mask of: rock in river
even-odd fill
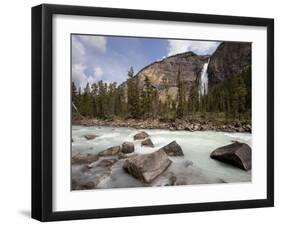
[[[141,146],[155,147],[154,146],[154,145],[150,138],[148,138],[146,139],[141,142]]]
[[[91,140],[97,138],[95,137],[99,137],[97,135],[93,134],[88,134],[83,136],[88,140]]]
[[[238,167],[245,170],[250,170],[251,168],[251,148],[248,144],[238,142],[234,142],[234,143],[221,147],[213,151],[210,156],[212,158]]]
[[[93,162],[98,160],[99,158],[99,156],[93,154],[87,153],[80,153],[76,154],[76,155],[72,157],[72,164],[89,164]]]
[[[131,142],[124,142],[122,145],[122,150],[121,148],[122,153],[127,153],[125,154],[130,153],[134,152],[134,144]]]
[[[99,156],[106,156],[119,155],[117,154],[121,151],[121,147],[119,146],[114,146],[112,147],[111,147],[105,150],[98,153]]]
[[[119,160],[115,159],[103,159],[99,162],[98,162],[97,166],[101,166],[106,167],[112,166],[114,164]]]
[[[165,146],[159,149],[159,150],[163,150],[167,155],[172,156],[182,156],[184,155],[182,150],[179,144],[175,141],[172,142]]]
[[[167,155],[164,151],[159,150],[153,153],[148,154],[140,155],[126,159],[125,164],[124,162],[123,168],[126,172],[145,183],[149,183],[151,182],[160,175],[170,166],[171,162]]]
[[[142,131],[140,132],[135,135],[134,136],[134,140],[142,140],[150,136],[144,131]]]

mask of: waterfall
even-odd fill
[[[208,92],[208,75],[207,71],[210,58],[209,58],[207,63],[204,64],[202,69],[201,71],[199,83],[199,96],[202,96],[207,94]]]

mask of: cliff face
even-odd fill
[[[180,80],[184,82],[186,97],[188,97],[191,87],[196,81],[199,86],[199,78],[204,65],[210,57],[208,68],[208,81],[209,87],[219,83],[230,77],[241,73],[246,66],[251,65],[251,43],[227,42],[222,42],[211,56],[207,55],[200,56],[192,52],[188,52],[175,55],[166,58],[160,61],[155,62],[145,67],[135,75],[133,79],[138,79],[139,89],[143,88],[145,79],[147,76],[151,84],[151,85],[157,89],[159,98],[164,103],[167,97],[166,90],[168,90],[168,94],[172,100],[175,100],[177,96],[178,76],[179,74]],[[122,86],[126,84],[126,82],[122,85]],[[126,86],[124,86],[125,90]]]
[[[210,86],[217,84],[223,81],[227,78],[240,74],[245,67],[246,66],[251,64],[251,43],[226,42],[222,42],[217,49],[210,58],[210,62],[208,68],[208,72],[209,82]]]
[[[177,80],[179,75],[180,79],[184,82],[186,90],[186,95],[188,95],[191,86],[197,79],[203,67],[203,64],[208,61],[209,56],[199,56],[191,52],[184,53],[171,56],[166,58],[160,61],[152,63],[137,73],[134,79],[138,79],[139,84],[139,88],[143,88],[144,84],[145,77],[148,77],[149,80],[154,87],[157,88],[159,95],[159,99],[164,102],[166,98],[165,91],[165,87],[169,88],[168,89],[168,93],[171,99],[175,99],[177,94]]]

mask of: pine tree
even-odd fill
[[[98,91],[98,87],[96,83],[93,83],[91,87],[91,91],[92,103],[92,115],[93,117],[97,117],[98,112],[97,109],[97,99]]]
[[[199,97],[197,85],[196,83],[195,83],[191,86],[189,95],[188,100],[188,106],[189,112],[192,114],[190,115],[194,115],[195,112],[197,112],[199,103]]]
[[[182,118],[184,116],[185,102],[186,104],[185,97],[185,89],[183,81],[180,78],[180,70],[179,68],[177,79],[178,86],[177,101],[177,110],[176,115],[177,113],[177,118]]]
[[[139,92],[138,83],[138,79],[134,79],[134,72],[132,67],[131,67],[128,72],[128,77],[129,77],[127,81],[127,90],[128,108],[128,116],[132,118],[139,118],[140,113],[139,102]]]

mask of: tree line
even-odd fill
[[[116,82],[110,83],[106,83],[102,81],[91,84],[88,83],[83,90],[76,87],[74,82],[72,82],[72,91],[73,115],[79,115],[104,119],[111,119],[117,117],[123,119],[132,118],[139,119],[156,118],[161,119],[192,118],[200,116],[206,117],[210,114],[218,114],[225,118],[234,119],[251,119],[251,67],[247,67],[241,74],[233,76],[216,85],[209,88],[207,94],[203,96],[199,96],[198,85],[197,81],[191,87],[188,96],[186,93],[186,85],[182,79],[180,69],[177,75],[177,86],[178,90],[176,99],[172,99],[168,92],[169,86],[167,80],[163,80],[165,97],[165,101],[161,101],[159,97],[159,91],[151,83],[148,77],[145,78],[142,88],[140,88],[138,79],[134,79],[134,72],[132,66],[128,72],[128,78],[125,84],[118,86]]]

